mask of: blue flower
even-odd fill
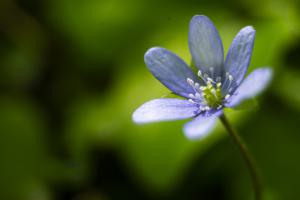
[[[248,77],[244,79],[246,73],[249,65],[254,43],[255,34],[255,30],[250,26],[245,27],[240,30],[234,39],[224,62],[224,55],[223,46],[219,34],[214,25],[207,16],[197,15],[190,20],[189,35],[189,48],[195,65],[199,71],[196,75],[181,58],[166,49],[159,47],[152,48],[147,51],[144,58],[148,68],[157,79],[174,93],[186,99],[165,98],[155,99],[145,103],[136,110],[133,114],[133,121],[138,124],[161,121],[175,120],[189,118],[194,118],[184,125],[184,132],[187,137],[191,139],[200,138],[206,136],[214,126],[217,117],[223,114],[223,108],[227,107],[232,108],[236,106],[242,101],[256,95],[262,91],[270,81],[272,76],[272,70],[269,68],[260,68],[253,71]]]

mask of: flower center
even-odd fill
[[[213,85],[211,81],[207,81],[205,86],[200,87],[201,91],[202,89],[202,94],[204,98],[204,99],[209,107],[217,108],[222,102],[221,86],[221,82],[216,83],[218,84]]]
[[[233,76],[228,73],[226,73],[225,81],[221,82],[221,77],[216,77],[215,80],[207,75],[209,74],[203,74],[199,69],[198,74],[199,78],[206,84],[201,86],[200,85],[200,84],[196,82],[189,78],[187,78],[187,82],[193,89],[195,93],[193,94],[189,94],[189,101],[199,104],[199,107],[200,111],[207,111],[213,108],[216,109],[220,109],[223,107],[223,103],[230,97],[230,93],[232,90],[232,86]],[[224,94],[224,91],[228,94],[222,95],[222,90]],[[211,68],[210,71],[214,71]],[[214,77],[213,75],[212,73],[212,77]]]

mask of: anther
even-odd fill
[[[201,85],[200,90],[202,90],[202,91],[207,89],[207,87],[203,86],[202,87]]]
[[[195,95],[193,94],[189,94],[189,97],[193,99],[195,99]]]
[[[192,86],[194,86],[194,81],[192,79],[188,78],[187,79],[187,83]]]
[[[228,99],[230,96],[228,93],[225,97],[225,99]]]
[[[202,73],[200,69],[198,72],[198,76],[201,77],[202,77]]]
[[[201,111],[205,111],[206,110],[205,107],[201,106],[200,109]]]
[[[214,82],[213,79],[212,79],[209,77],[207,77],[207,81],[212,82]]]

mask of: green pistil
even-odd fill
[[[207,86],[201,88],[201,89],[203,92],[203,96],[206,102],[209,107],[216,108],[221,104],[222,100],[221,87],[221,83],[217,83],[216,86],[213,86],[211,82],[209,80],[207,83]]]

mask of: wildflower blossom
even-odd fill
[[[272,76],[272,70],[269,68],[261,68],[254,70],[245,80],[244,78],[249,65],[253,47],[255,35],[255,31],[252,26],[247,26],[240,30],[234,39],[227,54],[225,61],[223,47],[219,34],[215,27],[208,17],[201,15],[196,15],[190,20],[189,35],[189,47],[192,58],[198,70],[197,74],[193,72],[183,60],[171,52],[161,47],[155,47],[148,50],[144,57],[146,65],[153,75],[163,84],[173,92],[186,99],[166,98],[154,99],[140,106],[133,114],[133,121],[139,124],[160,121],[175,120],[189,118],[194,118],[184,125],[184,131],[187,137],[192,139],[206,136],[214,126],[217,117],[223,114],[223,109],[226,107],[232,108],[236,106],[242,101],[256,95],[266,87]]]

